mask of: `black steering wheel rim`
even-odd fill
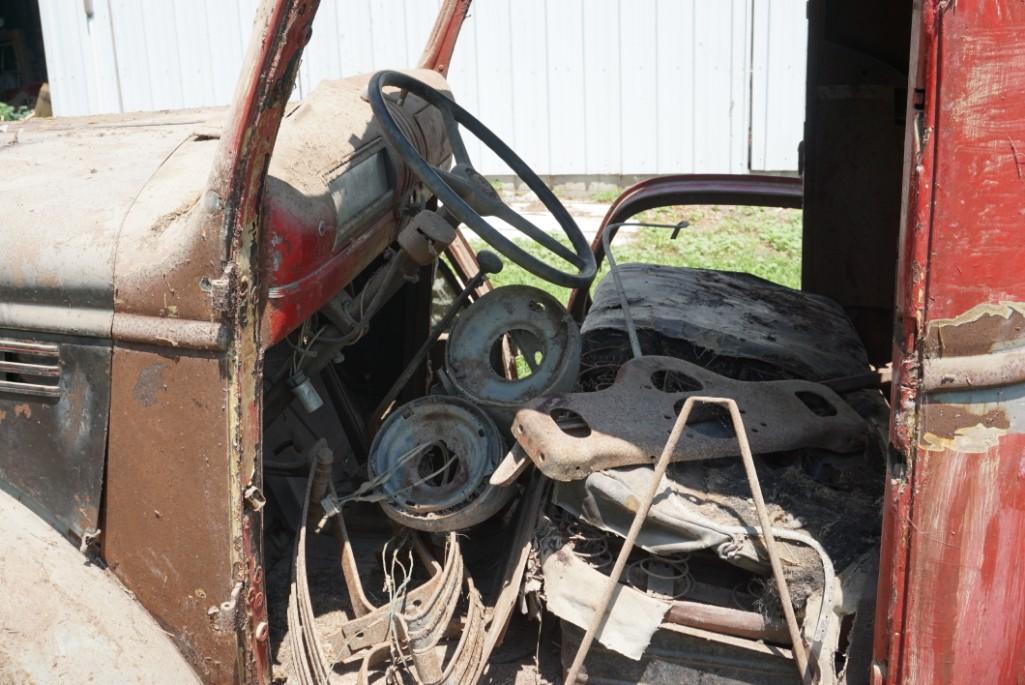
[[[368,97],[384,139],[417,178],[426,185],[452,214],[495,249],[531,273],[549,282],[570,288],[589,288],[597,270],[595,259],[586,238],[569,213],[555,195],[518,155],[475,117],[451,99],[422,81],[401,72],[386,70],[375,73],[369,84]],[[396,122],[386,103],[383,91],[385,87],[395,87],[415,94],[442,112],[456,164],[479,176],[468,159],[457,125],[461,124],[509,166],[513,171],[534,193],[559,224],[572,246],[571,252],[548,235],[546,240],[533,231],[542,232],[535,227],[527,234],[578,269],[576,273],[561,271],[530,254],[496,229],[457,192],[435,167],[425,160]]]

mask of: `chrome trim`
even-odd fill
[[[61,396],[60,378],[61,370],[59,363],[60,347],[56,344],[10,339],[0,339],[0,394],[10,394],[33,397],[52,398]],[[57,379],[52,383],[45,383],[9,380],[3,377],[7,372],[32,377]],[[46,364],[17,361],[3,358],[3,354],[15,354],[52,360],[55,364]]]
[[[59,346],[55,344],[41,343],[9,339],[0,339],[0,352],[7,352],[38,356],[50,356],[56,358],[59,354]]]
[[[30,376],[49,377],[60,377],[60,367],[47,365],[17,362],[7,361],[0,359],[0,373],[13,373]]]
[[[33,397],[56,398],[60,396],[61,392],[60,386],[56,385],[43,385],[6,381],[0,381],[0,395],[5,394],[12,394],[29,396]]]

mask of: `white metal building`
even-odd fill
[[[618,177],[680,172],[794,171],[803,127],[806,34],[805,0],[475,0],[457,48],[449,79],[458,100],[514,148],[537,172],[545,175]],[[56,115],[69,115],[181,108],[227,104],[234,88],[258,0],[39,0],[50,86]],[[322,79],[416,64],[440,0],[323,0],[301,68],[297,97],[309,92]],[[469,149],[482,173],[503,174],[498,162],[479,149]]]

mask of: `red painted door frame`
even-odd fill
[[[900,684],[1025,683],[1025,426],[1025,374],[1018,353],[1025,349],[1025,156],[1025,3],[1010,1],[921,0],[914,20],[898,280],[891,437],[894,448],[887,487],[872,682]]]

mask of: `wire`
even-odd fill
[[[643,355],[636,328],[630,309],[627,297],[611,247],[611,240],[621,227],[628,226],[635,227],[674,228],[674,239],[678,231],[688,226],[687,221],[682,221],[678,224],[669,224],[638,222],[620,222],[607,225],[602,231],[601,236],[602,244],[620,301],[620,305],[634,359]]]
[[[387,482],[401,469],[414,459],[421,456],[426,452],[434,447],[436,443],[428,443],[415,446],[402,455],[393,465],[362,484],[353,492],[344,496],[329,495],[325,501],[333,500],[331,507],[325,507],[325,514],[318,523],[318,530],[323,528],[329,518],[338,513],[343,505],[352,502],[368,502],[375,503],[388,499],[394,499],[446,472],[458,458],[452,454],[439,468],[417,479],[405,487],[390,493],[380,489]]]

